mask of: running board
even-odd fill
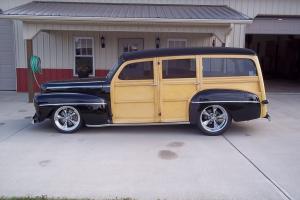
[[[102,127],[119,126],[145,126],[162,125],[175,125],[190,124],[190,122],[161,122],[159,123],[121,123],[109,124],[93,125],[86,124],[87,127]]]

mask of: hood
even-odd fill
[[[106,78],[85,78],[83,79],[76,79],[70,80],[54,81],[48,82],[41,85],[41,92],[74,92],[78,90],[82,91],[83,90],[88,90],[100,88],[105,87],[109,84]]]
[[[83,78],[79,79],[75,79],[67,80],[54,81],[50,81],[44,84],[61,84],[76,83],[82,83],[97,82],[105,82],[106,80],[106,78]]]

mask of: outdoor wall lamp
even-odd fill
[[[156,47],[156,48],[160,48],[160,38],[158,36],[155,41]]]
[[[101,41],[101,48],[105,48],[105,39],[103,35],[102,35],[100,39]]]
[[[215,47],[216,46],[216,42],[215,37],[212,41],[212,47]]]

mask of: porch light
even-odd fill
[[[156,48],[160,48],[160,38],[158,36],[155,41],[156,47]]]
[[[105,39],[103,35],[102,35],[100,39],[101,41],[101,48],[105,48]]]
[[[212,47],[215,47],[216,46],[216,42],[215,37],[212,41]]]

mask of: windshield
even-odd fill
[[[119,66],[119,61],[117,61],[110,70],[106,77],[106,79],[107,79],[111,80],[112,78],[112,77],[118,68]]]

